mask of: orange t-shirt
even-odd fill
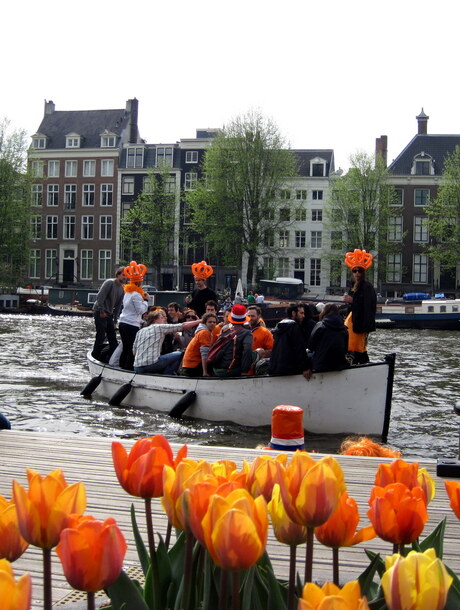
[[[252,349],[254,350],[260,348],[267,350],[272,350],[274,342],[274,337],[270,330],[263,326],[258,326],[253,332],[252,330],[253,342]]]
[[[182,362],[182,366],[186,368],[196,368],[202,361],[200,349],[202,346],[209,347],[211,343],[211,332],[207,329],[202,329],[195,333],[195,334],[186,348]]]

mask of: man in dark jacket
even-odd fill
[[[199,262],[201,263],[195,263],[191,266],[192,272],[194,276],[196,288],[193,292],[192,295],[185,298],[185,302],[188,308],[193,309],[200,318],[203,316],[206,311],[206,302],[211,301],[211,300],[217,302],[218,298],[215,292],[211,288],[207,287],[207,278],[213,274],[213,268],[204,261]]]
[[[221,332],[221,337],[225,337],[229,333],[236,332],[235,337],[225,345],[217,355],[213,363],[213,369],[215,376],[224,377],[247,375],[251,369],[253,358],[252,346],[253,340],[251,331],[242,325],[250,321],[245,305],[237,304],[232,307],[230,315],[228,317],[229,327]]]
[[[116,271],[115,278],[105,280],[98,292],[93,308],[96,331],[96,337],[92,352],[93,357],[100,360],[102,355],[102,349],[106,338],[109,343],[110,349],[109,357],[114,352],[118,345],[118,341],[116,337],[115,324],[119,315],[124,295],[124,283],[127,278],[124,273],[125,267],[121,267]]]
[[[338,307],[334,304],[328,303],[324,307],[320,315],[320,320],[316,325],[311,334],[309,341],[309,349],[313,352],[312,361],[312,366],[313,370],[319,372],[323,371],[340,370],[348,366],[346,356],[348,349],[348,331],[338,311]]]
[[[304,313],[303,308],[299,312],[299,307],[295,305],[290,305],[287,309],[287,313],[288,317],[280,321],[277,325],[274,331],[274,343],[270,359],[269,375],[286,375],[303,374],[308,379],[311,373],[303,335],[300,325]]]

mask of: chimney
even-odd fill
[[[423,109],[422,107],[421,113],[416,117],[418,124],[418,135],[426,135],[427,133],[427,125],[429,117],[429,116],[425,114]]]
[[[138,101],[136,98],[129,100],[128,99],[126,105],[126,111],[130,113],[129,122],[129,143],[137,143],[138,139]]]
[[[45,116],[54,113],[55,109],[55,105],[53,101],[46,101],[46,99],[45,98],[44,114]]]
[[[387,144],[387,139],[388,139],[386,135],[383,135],[376,139],[375,153],[376,161],[379,155],[383,162],[385,167],[387,167],[387,151],[388,153]]]

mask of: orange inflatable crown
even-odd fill
[[[132,261],[124,270],[124,274],[129,278],[131,283],[142,282],[145,275],[147,271],[147,267],[143,264],[139,264],[135,261]]]
[[[373,255],[364,250],[356,249],[352,252],[348,252],[345,256],[345,264],[351,269],[356,267],[360,267],[364,269],[368,269],[372,264],[373,259]]]
[[[193,274],[196,279],[201,279],[205,280],[213,274],[213,268],[204,261],[200,261],[202,262],[192,264],[191,269]]]

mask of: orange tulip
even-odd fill
[[[32,586],[30,574],[25,574],[19,578],[15,583],[13,570],[9,562],[5,559],[0,559],[0,606],[1,610],[28,610],[31,606],[31,596]]]
[[[186,444],[180,449],[175,459],[169,443],[163,435],[157,435],[152,437],[140,439],[133,445],[128,455],[123,445],[117,441],[112,442],[112,454],[115,471],[120,484],[127,493],[134,496],[145,498],[159,497],[163,495],[163,465],[174,467],[188,454]]]
[[[319,542],[326,546],[334,548],[347,547],[372,539],[376,535],[373,526],[368,526],[357,530],[360,518],[357,503],[353,498],[349,497],[347,492],[344,492],[340,498],[339,503],[336,510],[326,522],[315,529],[315,535]]]
[[[97,520],[90,516],[85,516],[73,522],[70,527],[63,530],[56,551],[61,561],[66,579],[73,588],[81,591],[95,592],[109,586],[115,582],[120,574],[127,548],[125,539],[114,519],[109,518],[102,522]]]
[[[384,540],[397,544],[406,544],[411,543],[419,537],[423,530],[428,517],[425,500],[425,494],[421,488],[415,487],[411,490],[401,483],[395,483],[384,487],[374,487],[369,502],[370,508],[367,514],[378,536]]]
[[[255,497],[262,494],[268,503],[272,496],[272,491],[275,484],[279,482],[287,460],[287,454],[281,454],[274,458],[270,455],[257,456],[253,461],[248,473],[247,480],[247,487],[252,496]]]
[[[275,536],[280,543],[292,546],[296,546],[305,543],[307,539],[307,529],[303,526],[293,522],[289,517],[284,507],[281,497],[279,484],[275,484],[273,488],[271,500],[267,506],[270,515]]]
[[[259,560],[265,549],[267,537],[268,525],[267,509],[264,498],[260,496],[254,500],[250,494],[244,489],[236,489],[225,498],[218,495],[212,495],[208,509],[203,519],[202,524],[206,547],[214,562],[224,570],[237,571],[249,568]]]
[[[44,549],[51,549],[58,543],[60,534],[65,527],[69,514],[82,514],[86,507],[86,495],[83,483],[67,484],[61,469],[56,470],[43,477],[34,470],[28,469],[27,474],[29,485],[29,491],[25,490],[17,481],[13,481],[13,493],[18,519],[19,528],[22,535],[29,543]]]
[[[410,489],[417,487],[421,487],[424,491],[427,505],[432,500],[435,494],[435,483],[425,467],[420,469],[418,463],[408,463],[401,459],[397,459],[390,463],[379,464],[375,480],[375,486],[384,487],[393,483],[401,483],[405,485]]]
[[[21,556],[29,545],[20,534],[16,509],[13,502],[8,502],[4,497],[0,495],[0,558],[4,558],[11,562],[13,562]]]
[[[281,494],[286,511],[290,518],[296,523],[310,527],[316,527],[326,522],[336,508],[340,497],[345,489],[343,472],[336,459],[328,456],[316,462],[305,452],[296,451],[290,463],[286,468],[280,481]]]
[[[369,606],[365,597],[361,597],[361,589],[357,580],[352,580],[341,588],[328,581],[321,587],[311,582],[307,582],[302,591],[302,596],[299,600],[298,610],[369,610]]]
[[[460,481],[444,481],[445,485],[446,491],[449,497],[451,507],[458,519],[460,519]]]

